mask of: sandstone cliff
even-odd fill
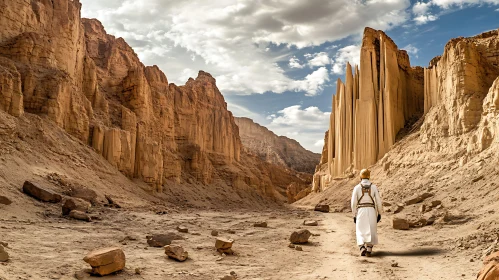
[[[321,156],[305,149],[296,141],[283,136],[278,136],[271,131],[247,118],[235,118],[235,121],[239,128],[239,133],[244,149],[248,152],[256,155],[263,160],[267,162],[289,168],[299,172],[314,173],[315,167]]]
[[[327,150],[327,162],[317,167],[313,185],[315,189],[323,189],[335,177],[343,176],[350,173],[354,170],[365,168],[375,163],[384,156],[394,144],[398,132],[409,122],[419,118],[423,113],[424,101],[423,78],[424,72],[422,67],[411,68],[407,51],[399,50],[396,45],[384,32],[366,28],[364,34],[360,58],[361,66],[353,68],[347,63],[345,83],[338,79],[336,93],[333,97],[329,129],[325,150]]]
[[[123,39],[107,34],[99,21],[80,18],[81,5],[78,0],[27,1],[21,0],[0,0],[0,85],[1,91],[0,108],[14,116],[20,116],[25,112],[44,116],[73,136],[90,146],[116,168],[128,177],[141,179],[151,186],[151,190],[161,192],[165,184],[192,181],[204,184],[220,184],[257,189],[264,195],[278,199],[285,199],[285,189],[291,182],[304,183],[304,179],[273,166],[268,166],[241,151],[241,142],[237,126],[212,75],[201,71],[196,79],[191,79],[183,86],[170,85],[166,76],[156,66],[145,67],[133,50]]]

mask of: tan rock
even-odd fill
[[[7,205],[8,205],[12,204],[12,202],[9,198],[4,196],[0,196],[0,204]]]
[[[61,202],[62,198],[60,195],[41,187],[37,184],[29,181],[25,181],[23,185],[23,192],[30,196],[35,198],[41,201],[46,202],[56,203]]]
[[[171,233],[162,234],[158,234],[150,236],[146,236],[147,242],[149,246],[154,247],[163,247],[167,245],[170,245],[173,240],[183,240],[185,239],[181,236],[177,234],[170,232]]]
[[[409,223],[406,219],[398,217],[393,217],[392,220],[392,226],[394,229],[403,230],[408,230],[410,226],[409,227]]]
[[[125,266],[126,261],[125,256],[123,250],[117,247],[111,247],[109,248],[104,248],[95,250],[87,254],[83,260],[89,264],[92,268],[92,274],[103,276],[122,270]]]
[[[492,280],[499,279],[499,252],[495,252],[485,258],[483,263],[484,265],[478,274],[477,279],[478,280]]]
[[[82,199],[74,198],[67,198],[62,207],[62,214],[65,215],[69,215],[69,213],[73,210],[77,210],[85,213],[86,212],[90,209],[91,205],[89,202]]]
[[[90,216],[83,212],[78,210],[72,210],[71,212],[70,210],[69,217],[70,217],[77,220],[81,220],[83,221],[90,222],[92,221],[90,217]]]
[[[318,226],[318,222],[317,221],[307,220],[308,221],[304,221],[303,224],[303,225],[308,226]]]
[[[187,228],[183,226],[178,226],[177,228],[177,232],[178,231],[182,233],[187,233],[189,232],[188,228]]]
[[[4,246],[0,244],[0,262],[7,262],[9,259],[9,255],[5,250]]]
[[[304,229],[302,230],[296,231],[291,234],[290,239],[289,239],[292,244],[303,244],[308,243],[308,241],[311,235],[312,235],[309,230]]]
[[[267,222],[263,221],[259,222],[254,223],[254,225],[252,226],[257,227],[261,227],[266,228],[267,226]]]
[[[185,261],[188,257],[188,252],[184,250],[185,249],[181,246],[177,245],[168,245],[164,247],[165,251],[165,253],[168,257],[176,260],[181,262]]]
[[[405,205],[409,206],[410,205],[416,204],[421,202],[428,198],[433,196],[433,194],[429,193],[422,193],[424,194],[414,196],[410,198],[405,201]]]
[[[219,238],[221,237],[217,238],[215,243],[215,247],[219,253],[230,254],[232,254],[233,253],[232,248],[234,241],[233,239]]]
[[[314,211],[323,212],[323,213],[327,213],[331,210],[330,209],[329,205],[325,204],[317,204],[314,209]]]

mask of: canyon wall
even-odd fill
[[[356,67],[352,69],[351,65],[347,63],[345,83],[340,80],[337,81],[337,89],[332,101],[332,111],[330,119],[329,134],[325,143],[327,147],[327,163],[323,163],[317,167],[313,185],[316,190],[325,188],[332,178],[344,176],[351,173],[354,169],[366,168],[375,163],[385,155],[395,143],[397,134],[408,122],[416,120],[423,114],[424,106],[424,70],[420,67],[411,68],[407,51],[399,50],[395,43],[382,31],[365,28],[361,51],[360,68]]]
[[[196,79],[189,79],[183,87],[169,84],[166,75],[156,66],[145,67],[133,50],[123,39],[107,34],[100,22],[94,19],[80,19],[81,3],[77,0],[40,0],[36,1],[14,0],[0,0],[0,109],[18,117],[27,112],[43,116],[88,145],[129,178],[138,178],[149,184],[152,190],[161,192],[163,184],[170,180],[176,182],[193,181],[205,184],[216,184],[221,183],[242,188],[249,187],[259,189],[262,194],[273,197],[278,192],[284,198],[286,186],[292,182],[305,183],[305,179],[273,166],[267,166],[243,152],[238,129],[213,76],[201,70]],[[264,167],[276,171],[271,175]],[[274,191],[274,186],[282,189]]]
[[[278,136],[271,131],[247,118],[235,118],[235,121],[239,128],[239,133],[244,149],[248,152],[256,155],[263,160],[267,162],[289,168],[299,172],[304,172],[313,174],[317,163],[320,159],[320,154],[316,154],[303,148],[297,141],[288,138],[284,136]]]

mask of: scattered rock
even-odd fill
[[[392,261],[391,266],[392,267],[398,267],[398,265],[399,267],[398,262]]]
[[[9,259],[9,255],[5,250],[4,246],[0,244],[0,262],[7,262]]]
[[[318,222],[317,221],[307,220],[309,221],[305,221],[304,220],[303,225],[308,226],[318,226]]]
[[[292,244],[303,244],[308,243],[308,239],[309,239],[311,235],[310,231],[309,231],[305,229],[294,232],[293,232],[290,237],[290,239],[289,239]]]
[[[8,205],[12,204],[12,201],[8,198],[4,196],[0,196],[0,204],[7,205]]]
[[[60,195],[53,192],[45,189],[41,187],[36,184],[29,181],[25,181],[23,185],[23,192],[28,195],[41,201],[46,202],[54,203],[58,203],[62,201],[62,197]]]
[[[423,227],[427,225],[427,222],[425,218],[420,218],[418,219],[409,221],[409,227],[414,228],[416,228]]]
[[[295,246],[295,250],[299,251],[303,251],[303,248],[300,246]]]
[[[104,248],[92,251],[83,259],[86,262],[92,267],[92,274],[103,276],[122,270],[125,266],[125,255],[121,248],[115,247],[109,248]]]
[[[393,205],[389,202],[385,201],[382,203],[382,205],[388,207]]]
[[[232,230],[227,230],[227,233],[232,234],[236,234],[236,231]]]
[[[63,193],[66,194],[68,194],[67,195],[75,198],[79,198],[89,202],[93,205],[95,205],[99,203],[104,202],[104,198],[102,195],[98,195],[94,190],[81,186],[75,186],[73,185],[69,191]]]
[[[443,203],[439,200],[434,200],[432,201],[431,202],[431,207],[436,207],[442,204]]]
[[[139,268],[135,268],[135,274],[140,275],[141,273],[141,269]]]
[[[409,224],[407,220],[403,218],[397,217],[393,217],[392,220],[392,226],[394,229],[403,230],[408,230],[409,228]]]
[[[220,233],[216,230],[212,230],[211,233],[212,236],[218,236],[219,234]]]
[[[427,210],[427,206],[423,204],[423,206],[422,204],[419,208],[419,210],[421,213],[425,213]]]
[[[76,198],[67,198],[62,207],[62,214],[65,215],[69,215],[72,210],[77,210],[86,213],[92,205],[89,202],[82,199]]]
[[[105,195],[105,197],[108,202],[109,203],[104,205],[108,207],[118,208],[122,208],[121,205],[120,205],[109,195]]]
[[[473,181],[471,182],[475,183],[483,179],[484,177],[484,175],[481,175],[477,177],[471,180]]]
[[[178,226],[177,228],[177,232],[178,231],[182,233],[188,233],[189,230],[187,230],[189,229],[183,226]]]
[[[146,236],[148,245],[152,247],[163,247],[171,244],[172,240],[183,240],[184,238],[174,233],[169,233],[165,234],[159,234],[150,236]]]
[[[168,245],[164,247],[165,251],[165,253],[168,257],[176,260],[181,262],[185,261],[188,257],[188,252],[184,250],[184,248],[178,245]]]
[[[433,196],[433,194],[425,192],[425,193],[422,194],[411,198],[405,201],[405,205],[409,206],[410,205],[416,204],[421,202],[428,198]]]
[[[85,213],[81,211],[77,210],[73,210],[69,213],[69,217],[74,218],[72,219],[80,220],[88,222],[90,222],[92,221],[90,217]]]
[[[223,280],[236,280],[238,279],[234,276],[230,275],[226,276],[223,277],[219,279]]]
[[[399,212],[403,211],[404,208],[405,207],[399,204],[396,205],[392,206],[392,210],[394,214],[401,213]]]
[[[291,243],[287,246],[290,248],[294,248],[293,249],[297,246]]]
[[[252,226],[257,227],[261,227],[266,228],[267,226],[267,222],[262,221],[264,222],[260,222],[254,223],[254,225]]]
[[[314,211],[322,212],[325,213],[329,213],[330,209],[329,205],[323,204],[317,204],[314,209]]]
[[[234,241],[233,239],[217,238],[215,243],[215,247],[219,253],[230,254],[232,254],[233,253],[232,248]]]
[[[436,220],[436,216],[434,214],[430,213],[426,213],[423,217],[426,221],[426,225],[432,225],[435,221]]]
[[[492,280],[499,279],[499,252],[495,252],[488,256],[484,259],[484,265],[480,272],[478,274],[477,280]]]

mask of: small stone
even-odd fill
[[[314,209],[314,211],[322,212],[325,213],[329,213],[330,209],[329,205],[323,204],[317,204]]]
[[[287,246],[290,248],[294,248],[293,249],[297,246],[291,243]]]
[[[152,247],[163,247],[171,244],[172,240],[183,240],[185,239],[181,236],[175,233],[168,233],[166,234],[159,234],[150,236],[146,236],[148,245]]]
[[[266,228],[267,226],[267,222],[261,221],[263,222],[258,222],[253,224],[255,225],[252,226],[257,227],[261,227]]]
[[[381,204],[384,206],[388,207],[392,205],[391,203],[385,201]]]
[[[409,228],[409,224],[407,220],[399,217],[393,217],[392,220],[392,226],[394,229],[403,230],[408,230]]]
[[[177,228],[177,232],[178,231],[182,233],[188,233],[189,230],[187,230],[189,229],[183,226],[178,226]]]
[[[0,204],[7,205],[8,205],[12,204],[12,201],[8,198],[4,196],[0,196]]]
[[[231,249],[234,242],[234,240],[233,239],[217,238],[215,243],[215,247],[219,253],[231,254],[233,253],[232,249]]]
[[[392,261],[391,266],[392,267],[398,267],[398,262]]]
[[[236,280],[237,278],[231,275],[227,275],[229,276],[225,276],[219,279],[223,280]]]
[[[366,269],[362,269],[361,272],[367,272],[367,270]]]
[[[76,198],[67,198],[62,207],[62,214],[65,215],[69,215],[72,210],[77,210],[83,212],[87,212],[91,206],[89,202],[82,199]]]
[[[212,230],[211,233],[212,236],[218,236],[219,232],[216,230]]]
[[[290,239],[289,239],[291,243],[296,244],[303,244],[307,243],[309,238],[311,235],[310,231],[309,231],[305,229],[297,231],[296,231],[291,234]]]
[[[188,252],[184,250],[185,249],[181,246],[177,245],[168,245],[164,247],[165,251],[165,253],[168,257],[176,260],[181,262],[185,261],[188,257]]]
[[[391,208],[393,213],[396,214],[401,212],[401,210],[402,212],[404,208],[405,207],[399,204],[396,205],[392,206],[392,208]]]
[[[90,222],[92,221],[90,217],[85,213],[81,211],[76,210],[72,210],[69,214],[69,218],[70,217],[74,219],[83,221]]]
[[[433,207],[437,207],[437,206],[442,204],[443,203],[439,200],[434,200],[432,201],[431,202],[431,206]]]
[[[23,192],[28,195],[34,198],[44,202],[57,203],[61,202],[62,198],[60,195],[53,192],[45,189],[41,187],[36,184],[29,181],[25,181],[23,185]]]
[[[141,269],[139,268],[135,268],[135,274],[140,275],[141,273]]]
[[[303,248],[301,246],[297,246],[296,245],[295,250],[299,251],[303,251]]]
[[[318,222],[317,221],[307,220],[303,222],[303,225],[308,226],[318,226]]]
[[[92,266],[92,274],[103,276],[122,270],[125,266],[125,255],[121,248],[115,247],[106,248],[95,250],[89,253],[83,260]]]
[[[234,234],[237,233],[233,230],[228,230],[226,231],[230,234]]]
[[[230,275],[237,277],[237,275],[233,270],[232,272],[231,270]]]
[[[7,262],[9,259],[9,255],[5,250],[3,245],[0,245],[0,262]]]

